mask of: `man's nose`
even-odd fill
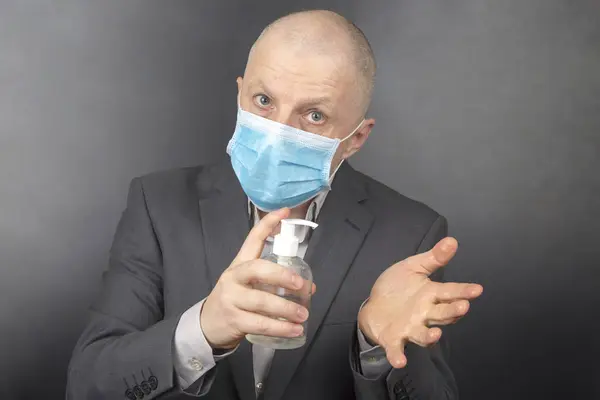
[[[298,119],[295,117],[293,107],[287,107],[283,105],[277,108],[276,108],[275,112],[271,114],[271,119],[277,122],[296,128],[301,128],[298,125]]]

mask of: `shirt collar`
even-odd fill
[[[321,192],[311,200],[305,219],[312,222],[316,222],[329,191],[329,190]],[[248,198],[248,210],[249,218],[253,218],[253,227],[260,221],[260,218],[257,207]],[[298,226],[298,236],[300,243],[303,243],[309,235],[311,228],[304,226]],[[335,177],[335,172],[330,178],[330,187]],[[269,237],[266,241],[272,241],[273,237]]]
[[[328,193],[328,191],[324,191],[319,193],[311,202],[308,209],[306,214],[305,219],[310,221],[315,222],[319,214]],[[253,219],[253,226],[255,226],[260,220],[259,212],[255,205],[248,199],[248,209],[249,217]],[[306,226],[297,226],[298,238],[301,244],[303,242],[307,239],[309,232],[310,228]],[[274,238],[270,237],[266,239],[271,242]]]

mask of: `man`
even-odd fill
[[[69,370],[68,397],[72,399],[165,398],[252,399],[457,399],[454,377],[446,362],[439,325],[451,324],[466,314],[470,301],[482,293],[481,285],[437,282],[429,277],[441,278],[441,268],[453,257],[458,243],[446,236],[446,220],[426,206],[409,199],[352,169],[344,160],[356,153],[366,141],[376,121],[364,118],[371,96],[375,64],[370,46],[359,29],[339,15],[325,10],[291,14],[278,20],[265,29],[252,48],[243,78],[238,78],[238,124],[227,149],[230,159],[215,165],[164,172],[132,180],[127,205],[116,233],[102,295],[93,305],[91,319],[75,349]],[[306,282],[277,264],[258,259],[271,250],[270,237],[277,232],[280,220],[289,217],[311,219],[320,225],[313,233],[303,231],[299,250],[313,270],[315,284],[310,312],[296,303],[252,288],[258,282],[297,290]],[[246,334],[291,337],[307,334],[307,343],[300,349],[274,351],[243,340]],[[308,319],[307,333],[300,324]]]

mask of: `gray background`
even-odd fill
[[[352,162],[355,166],[408,196],[424,201],[448,217],[462,248],[447,272],[451,279],[479,281],[487,288],[467,319],[445,331],[453,343],[453,364],[464,399],[599,399],[596,331],[599,301],[598,287],[600,163],[600,3],[596,1],[539,0],[297,1],[293,7],[286,2],[105,0],[101,1],[54,1],[0,0],[0,394],[2,399],[58,399],[64,397],[65,372],[72,347],[84,323],[86,306],[99,289],[100,277],[131,177],[159,169],[210,162],[222,156],[235,121],[235,77],[242,73],[248,48],[263,26],[281,14],[302,8],[321,7],[337,10],[359,23],[373,44],[380,65],[371,115],[378,121],[368,145]]]

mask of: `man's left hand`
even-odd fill
[[[360,329],[370,341],[382,346],[386,351],[387,358],[394,368],[403,368],[407,362],[404,352],[405,346],[409,341],[424,347],[436,343],[440,338],[442,333],[440,328],[430,326],[451,324],[457,321],[467,313],[470,305],[469,301],[481,295],[483,287],[477,284],[463,283],[441,283],[430,280],[430,275],[448,263],[454,256],[458,247],[457,240],[448,237],[437,243],[432,250],[408,258],[393,265],[381,274],[373,286],[369,300],[360,311],[358,321]]]

